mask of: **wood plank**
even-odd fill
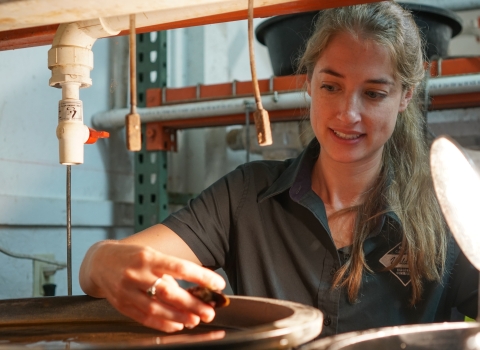
[[[33,26],[30,28],[8,29],[8,25],[6,30],[0,31],[0,51],[5,50],[16,49],[51,44],[59,22],[72,21],[67,15],[77,12],[74,8],[70,8],[67,13],[64,8],[64,17],[56,15],[47,16],[43,19],[37,13],[34,21],[21,18],[9,18],[7,14],[0,15],[0,24],[4,23],[13,22],[17,26]],[[278,15],[312,11],[335,7],[352,5],[356,4],[377,2],[379,0],[264,0],[255,8],[254,17],[266,17]],[[200,14],[193,16],[189,14],[190,18],[180,18],[178,12],[174,17],[177,19],[156,25],[136,29],[137,33],[141,33],[212,24],[239,20],[243,20],[247,18],[246,1],[244,10],[236,10],[228,9],[224,11],[222,7],[218,4],[220,11],[216,14]],[[39,25],[37,16],[46,22],[45,25]],[[105,10],[100,7],[98,13],[100,18]],[[198,7],[198,1],[192,1],[192,6]],[[118,35],[124,35],[128,34],[128,30],[124,30]],[[16,0],[17,2],[28,3],[28,0]],[[16,1],[7,1],[3,5],[15,2]],[[39,4],[35,6],[41,9],[43,5]],[[83,2],[76,1],[75,3],[82,4]],[[220,4],[230,2],[228,1],[220,2]],[[80,18],[81,21],[89,18]],[[45,5],[50,1],[44,1]],[[115,2],[117,7],[119,2]],[[0,1],[0,10],[2,4]],[[62,11],[58,11],[61,15]]]

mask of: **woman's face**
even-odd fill
[[[308,94],[312,97],[310,116],[313,130],[321,146],[321,157],[341,163],[350,163],[380,161],[384,145],[393,133],[398,113],[405,110],[412,95],[412,90],[403,91],[400,81],[395,80],[394,70],[389,53],[386,48],[371,40],[360,37],[356,38],[348,32],[341,32],[334,36],[316,63],[312,76],[308,82]]]

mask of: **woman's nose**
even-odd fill
[[[361,107],[361,102],[357,95],[353,93],[351,94],[345,94],[340,104],[339,108],[338,118],[347,123],[353,124],[359,121],[361,117],[360,111]]]

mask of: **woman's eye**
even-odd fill
[[[322,84],[321,87],[321,89],[325,89],[324,90],[332,92],[335,91],[335,87],[332,85]]]
[[[380,93],[373,91],[367,91],[366,94],[369,98],[374,99],[382,99],[386,97],[386,95],[382,93]]]

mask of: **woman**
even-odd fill
[[[245,164],[215,183],[185,208],[167,218],[163,223],[120,241],[100,241],[89,250],[81,267],[80,280],[85,293],[98,297],[106,297],[119,311],[148,326],[166,331],[178,330],[212,320],[214,311],[178,286],[173,277],[217,289],[224,289],[224,280],[207,268],[224,268],[235,293],[290,300],[319,307],[325,318],[323,336],[366,328],[448,320],[453,306],[469,316],[475,317],[478,274],[461,253],[447,230],[434,194],[428,168],[428,148],[423,135],[424,123],[418,107],[418,87],[424,75],[421,40],[411,15],[393,2],[384,2],[323,11],[315,33],[309,41],[300,65],[307,73],[307,91],[311,98],[310,119],[316,137],[299,158],[282,162],[262,161]]]

